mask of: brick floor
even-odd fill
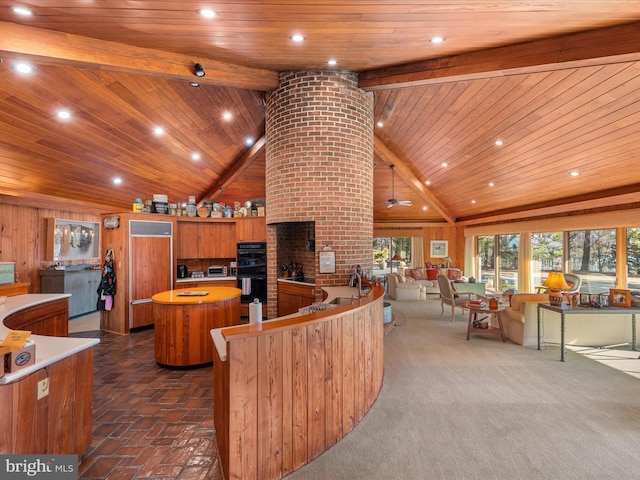
[[[173,479],[186,480],[199,479],[216,480],[221,479],[218,463],[213,420],[213,382],[211,366],[196,368],[166,368],[158,366],[154,358],[153,329],[134,332],[129,335],[118,335],[105,332],[90,332],[71,334],[70,336],[100,338],[101,343],[95,347],[92,443],[82,457],[79,469],[79,479]]]

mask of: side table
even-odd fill
[[[502,305],[499,305],[497,309],[490,309],[486,307],[479,307],[472,305],[468,302],[464,302],[460,305],[464,308],[469,309],[469,316],[467,332],[467,340],[470,340],[470,333],[491,334],[500,334],[503,342],[507,341],[502,322],[501,313],[506,308]],[[498,322],[499,328],[494,327],[482,328],[478,328],[473,326],[474,321],[477,320],[478,314],[491,314],[495,316]]]

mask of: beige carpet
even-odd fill
[[[640,477],[640,379],[571,351],[567,352],[567,362],[561,364],[557,347],[540,351],[501,341],[495,335],[474,335],[466,341],[466,316],[458,315],[454,324],[448,315],[440,317],[439,301],[432,299],[425,302],[391,302],[395,312],[402,312],[407,320],[385,337],[385,377],[381,392],[375,404],[358,426],[341,441],[311,463],[287,478],[321,480],[428,479],[634,479]]]

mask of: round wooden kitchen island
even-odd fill
[[[158,364],[170,366],[191,366],[210,363],[213,361],[213,351],[214,347],[210,334],[211,329],[240,324],[240,302],[241,290],[233,287],[217,287],[209,286],[167,291],[155,294],[152,298],[155,329],[155,357]]]

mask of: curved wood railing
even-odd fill
[[[383,306],[384,288],[376,286],[368,296],[351,304],[320,313],[269,321],[259,325],[245,325],[221,329],[221,333],[226,345],[226,354],[214,351],[214,417],[221,468],[225,479],[280,479],[307,464],[341,439],[362,419],[377,397],[383,381]]]

